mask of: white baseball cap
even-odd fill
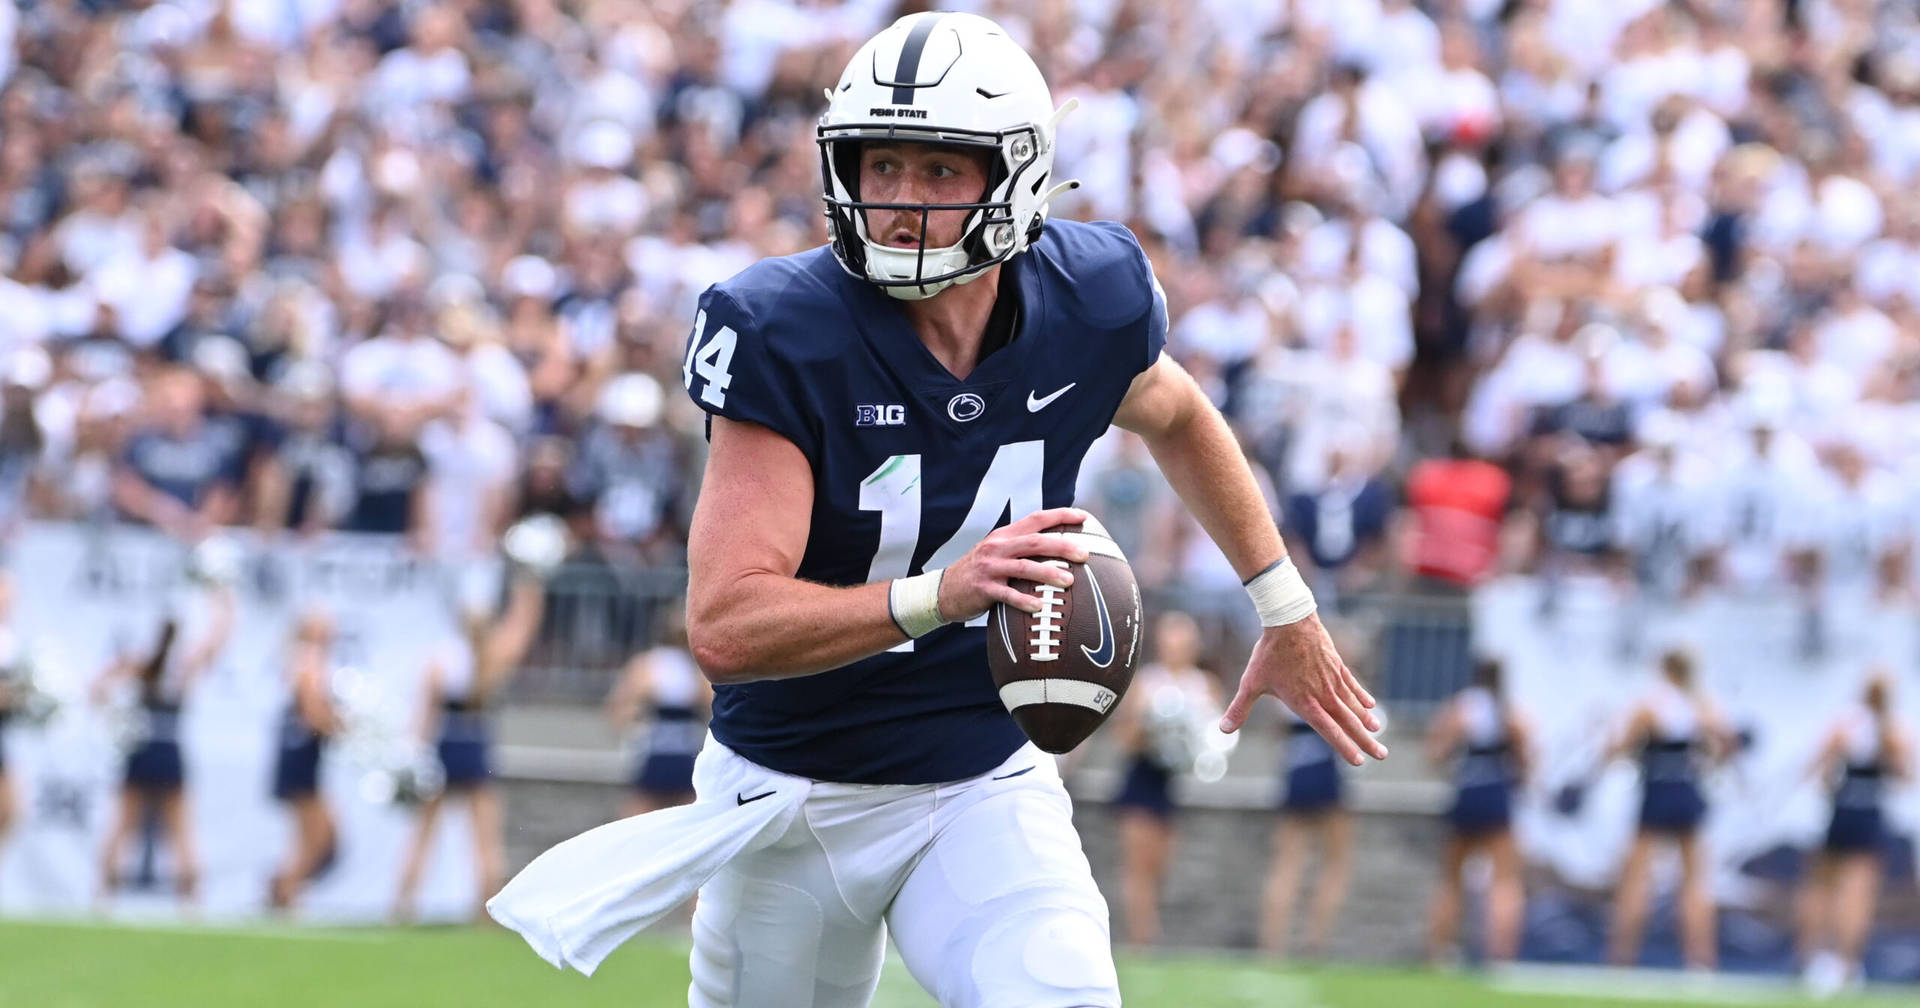
[[[663,406],[663,392],[658,381],[645,373],[626,373],[611,379],[603,388],[598,399],[596,411],[601,420],[611,425],[640,428],[650,427],[658,422]]]

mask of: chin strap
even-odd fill
[[[1047,125],[1049,139],[1057,135],[1057,129],[1062,120],[1070,113],[1076,110],[1080,104],[1077,97],[1071,97],[1065,102],[1059,106],[1049,118]]]
[[[1077,189],[1081,186],[1080,180],[1072,179],[1056,185],[1049,189],[1039,202],[1040,211],[1044,212],[1053,199],[1066,192]]]

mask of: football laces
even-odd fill
[[[1041,609],[1032,616],[1029,659],[1034,662],[1058,660],[1060,623],[1064,589],[1050,584],[1039,584],[1036,590],[1041,603]],[[1042,562],[1046,565],[1062,569],[1069,567],[1065,560],[1054,559]]]

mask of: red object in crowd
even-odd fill
[[[1512,488],[1511,479],[1501,467],[1482,460],[1459,458],[1432,458],[1414,465],[1407,482],[1407,500],[1414,513],[1416,525],[1411,561],[1416,574],[1465,587],[1475,585],[1494,568],[1499,548],[1499,531]]]

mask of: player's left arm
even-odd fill
[[[1114,423],[1141,435],[1165,477],[1245,582],[1249,581],[1288,556],[1275,523],[1231,428],[1187,372],[1165,354],[1134,379],[1116,413]],[[1372,734],[1380,724],[1369,710],[1375,703],[1340,657],[1317,616],[1311,613],[1293,623],[1265,627],[1220,726],[1228,733],[1240,729],[1259,695],[1273,695],[1312,726],[1351,764],[1359,765],[1364,753],[1382,759],[1388,752]]]

